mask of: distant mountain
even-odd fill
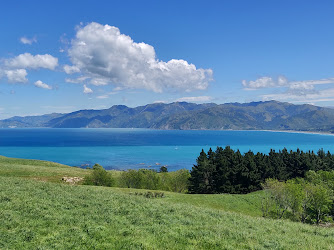
[[[186,114],[200,110],[204,110],[210,107],[217,106],[216,104],[197,104],[182,102],[174,102],[176,103],[166,104],[161,103],[151,104],[134,108],[130,108],[123,105],[115,105],[108,109],[100,110],[83,110],[71,113],[51,120],[46,123],[46,127],[69,128],[77,128],[84,127],[97,128],[101,127],[108,128],[149,128],[154,127],[155,123],[165,118],[175,114]]]
[[[274,101],[266,101],[268,102],[236,103],[221,104],[219,105],[213,103],[207,104],[197,104],[182,102],[176,102],[168,104],[158,103],[132,108],[122,105],[115,105],[108,109],[100,110],[82,110],[66,114],[52,114],[40,116],[16,117],[4,120],[0,120],[0,127],[42,127],[65,128],[132,128],[177,129],[209,129],[220,130],[224,129],[245,130],[292,130],[303,131],[334,132],[334,109],[319,107],[311,105],[297,105]]]
[[[4,128],[15,127],[23,128],[28,127],[26,128],[33,127],[46,127],[46,123],[52,119],[59,117],[64,115],[65,114],[53,113],[52,114],[48,114],[39,116],[28,116],[22,117],[16,116],[4,120],[0,120],[0,128]]]

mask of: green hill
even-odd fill
[[[62,176],[82,177],[89,171],[57,164],[41,161],[13,159],[0,157],[0,249],[48,249],[52,248],[63,249],[217,249],[238,249],[242,248],[253,249],[332,249],[334,245],[334,229],[313,226],[281,220],[265,219],[261,217],[260,202],[262,191],[245,195],[192,195],[172,193],[165,193],[165,198],[147,198],[133,194],[139,190],[75,185],[60,184]]]

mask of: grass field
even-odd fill
[[[0,176],[15,177],[21,177],[25,178],[51,182],[61,182],[63,176],[75,177],[84,177],[88,172],[87,170],[74,167],[70,167],[65,165],[60,164],[46,161],[9,158],[0,155]]]
[[[142,196],[134,195],[135,190],[128,189],[72,185],[63,185],[60,178],[64,176],[84,176],[88,171],[57,164],[39,161],[0,158],[0,249],[125,249],[241,249],[334,249],[334,229],[319,227],[286,221],[261,218],[260,203],[262,192],[258,192],[246,195],[190,195],[165,192],[165,198],[159,198],[149,199]]]

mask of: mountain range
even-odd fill
[[[274,101],[268,101],[264,102],[238,103],[216,104],[212,103],[206,104],[198,104],[183,102],[176,102],[168,104],[160,103],[150,104],[133,108],[122,105],[117,105],[113,106],[108,109],[98,110],[80,110],[75,112],[64,114],[55,113],[38,116],[14,117],[0,121],[0,128],[19,127],[39,127],[62,128],[141,128],[164,129],[179,129],[186,130],[191,129],[210,130],[289,130],[304,131],[327,132],[334,133],[334,109],[305,104],[301,105],[296,105],[289,103]]]

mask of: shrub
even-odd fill
[[[170,191],[175,192],[184,193],[188,191],[189,182],[190,174],[188,170],[184,169],[182,169],[172,172],[165,173],[161,173],[161,185],[162,185],[161,189]]]
[[[157,172],[152,170],[145,169],[141,169],[139,170],[131,170],[125,171],[122,173],[120,178],[121,186],[130,188],[145,189],[150,189],[152,190],[159,189],[161,185],[160,182],[160,178]]]
[[[87,185],[106,186],[113,186],[114,182],[114,180],[111,174],[106,171],[101,165],[97,164],[95,164],[92,169],[91,172],[92,170],[91,174],[84,178],[84,184]]]

